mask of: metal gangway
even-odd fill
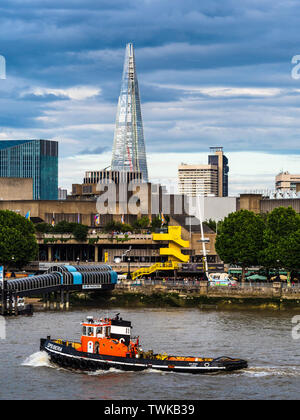
[[[65,292],[82,291],[88,292],[94,290],[113,290],[117,281],[117,273],[106,263],[101,265],[79,265],[75,266],[69,265],[56,265],[51,267],[44,274],[14,279],[4,279],[2,287],[0,291],[2,314],[5,314],[12,305],[12,301],[16,302],[19,297],[46,295],[52,292],[59,292],[63,296]]]

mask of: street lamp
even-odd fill
[[[117,265],[118,264],[123,261],[124,257],[131,251],[132,247],[130,245],[129,249],[124,252],[121,256],[122,257],[114,257],[114,261]],[[130,260],[131,262],[130,256],[127,261],[128,263],[128,270],[127,279],[131,280],[130,265]]]
[[[6,300],[5,291],[5,285],[4,270],[4,266],[0,266],[0,274],[1,292],[1,314],[4,315],[5,315],[5,298]]]
[[[277,275],[276,279],[279,283],[281,281],[279,271],[279,264],[280,260],[277,260]]]
[[[130,262],[131,260],[129,256],[128,259],[128,270],[127,279],[130,280],[131,280],[130,266]]]

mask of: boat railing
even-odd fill
[[[75,342],[71,340],[55,339],[57,340],[52,340],[56,343],[62,345],[71,347],[77,350],[80,346],[81,348],[81,342]]]

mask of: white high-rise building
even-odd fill
[[[178,168],[178,177],[179,183],[178,185],[180,194],[184,194],[188,196],[194,197],[199,196],[218,196],[218,167],[215,165],[197,165],[181,164]]]

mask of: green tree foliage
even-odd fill
[[[74,229],[73,227],[72,234],[73,234],[76,241],[80,242],[84,242],[87,240],[87,236],[89,228],[90,227],[80,224],[75,224]]]
[[[216,232],[216,228],[217,224],[216,221],[215,221],[211,219],[207,220],[203,223],[206,225],[215,232]]]
[[[225,263],[236,264],[242,267],[242,281],[244,281],[245,268],[249,266],[256,265],[258,262],[258,255],[263,246],[263,239],[264,223],[261,217],[250,211],[246,210],[241,210],[237,212],[229,214],[220,225],[218,223],[218,233],[215,246],[216,250],[220,257]]]
[[[282,243],[282,252],[280,262],[281,260],[281,266],[288,270],[286,271],[300,270],[300,228],[298,230],[290,234],[288,238],[283,238]]]
[[[35,228],[36,232],[41,233],[48,233],[53,230],[51,228],[53,227],[49,224],[44,222],[40,223],[39,223],[35,225]]]
[[[161,228],[162,224],[162,222],[159,216],[156,216],[152,218],[151,225],[151,230],[154,231],[156,230],[154,229],[158,229]]]
[[[133,223],[133,227],[135,231],[140,231],[149,228],[150,222],[149,218],[146,216],[142,216],[141,218],[137,218],[137,220]]]
[[[278,207],[266,216],[266,224],[263,237],[263,249],[260,253],[259,259],[260,264],[268,268],[285,268],[288,270],[296,269],[300,268],[300,216],[290,207]]]
[[[107,223],[104,227],[104,232],[109,233],[117,232],[121,232],[123,224],[121,222],[117,222],[113,220],[113,221]]]
[[[133,228],[130,224],[124,223],[123,225],[122,223],[121,231],[122,233],[133,232],[134,229]]]
[[[13,265],[20,268],[37,257],[38,251],[38,245],[36,239],[34,226],[32,222],[13,212],[6,210],[0,212],[0,263],[7,266],[9,265]]]
[[[76,240],[80,242],[84,242],[86,241],[89,228],[88,226],[73,222],[61,221],[53,226],[50,224],[44,223],[40,223],[35,226],[36,232],[42,233],[65,234],[69,233],[73,235]]]

